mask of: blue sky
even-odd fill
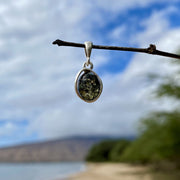
[[[164,100],[157,102],[151,98],[151,92],[158,85],[157,81],[149,83],[146,76],[150,73],[154,73],[162,76],[167,75],[171,75],[176,71],[176,67],[170,66],[167,58],[149,55],[126,52],[98,50],[92,50],[91,60],[94,65],[94,71],[100,75],[104,85],[103,93],[96,103],[89,104],[81,101],[76,95],[74,89],[74,79],[77,73],[81,69],[85,59],[85,55],[84,50],[80,48],[58,47],[51,44],[55,39],[82,43],[86,41],[91,41],[95,44],[124,46],[141,47],[146,48],[152,43],[157,45],[157,49],[172,52],[176,52],[179,46],[180,38],[180,4],[179,0],[163,0],[159,1],[151,0],[125,0],[121,1],[113,0],[91,0],[87,1],[79,0],[75,1],[71,0],[61,0],[47,1],[33,0],[29,1],[23,0],[16,1],[8,0],[0,1],[0,93],[1,97],[0,106],[0,147],[19,143],[50,139],[75,135],[110,135],[127,136],[136,134],[137,123],[148,111],[163,109],[170,109],[174,103],[170,100]]]

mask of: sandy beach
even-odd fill
[[[152,179],[150,174],[148,172],[149,169],[147,167],[139,166],[134,166],[122,163],[116,163],[118,164],[112,163],[105,164],[103,163],[99,163],[95,164],[87,164],[87,170],[76,175],[71,176],[68,180],[92,180],[96,179],[101,180],[121,180],[119,179],[126,180],[150,180]]]
[[[92,164],[87,164],[87,170],[83,172],[76,174],[72,176],[65,180],[179,180],[180,178],[180,171],[175,169],[160,171],[152,171],[152,167],[151,169],[150,166],[131,165],[123,163],[90,163]]]

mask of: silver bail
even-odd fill
[[[90,57],[92,49],[93,43],[91,41],[87,41],[83,44],[85,44],[85,52],[87,59],[90,59]]]

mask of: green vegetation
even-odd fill
[[[125,141],[107,142],[105,144],[101,143],[93,147],[88,156],[87,161],[95,161],[99,158],[103,161],[125,162],[136,163],[148,163],[165,166],[167,164],[174,168],[180,168],[180,111],[179,107],[173,110],[169,111],[154,112],[150,113],[144,118],[140,122],[140,130],[138,138],[132,142]],[[165,78],[163,83],[158,87],[155,93],[157,98],[165,97],[167,101],[169,97],[178,103],[180,100],[180,85],[178,78],[180,71],[178,70],[173,76]],[[107,156],[103,159],[102,157]],[[104,156],[104,151],[106,152]]]
[[[100,162],[113,161],[117,161],[118,157],[119,159],[119,154],[123,152],[123,151],[129,143],[129,141],[125,140],[106,140],[108,141],[104,141],[97,144],[92,147],[88,155],[87,156],[86,160],[88,161],[95,162]]]
[[[110,152],[109,157],[111,161],[116,162],[120,161],[121,160],[121,156],[125,150],[130,144],[132,142],[125,140],[119,140],[113,147]]]
[[[179,167],[180,159],[180,112],[177,111],[173,112],[169,112],[171,113],[163,112],[155,113],[151,115],[147,118],[141,121],[143,130],[142,130],[141,134],[138,139],[133,142],[126,150],[121,157],[122,162],[123,161],[133,162],[148,163],[158,163],[164,161],[168,161],[176,163]]]
[[[162,112],[151,114],[148,118],[141,120],[141,132],[139,136],[136,140],[132,142],[125,140],[113,141],[111,140],[102,142],[93,146],[87,157],[87,161],[100,162],[110,161],[115,162],[122,162],[145,163],[160,163],[165,161],[172,163],[178,167],[180,167],[180,112],[175,111],[173,112]]]

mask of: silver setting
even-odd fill
[[[91,41],[87,41],[83,44],[85,44],[85,52],[87,60],[84,64],[84,68],[85,68],[90,65],[90,69],[93,69],[93,65],[90,61],[90,58],[93,44]]]
[[[76,94],[77,94],[79,98],[88,103],[91,103],[96,101],[100,96],[102,92],[103,88],[103,84],[101,79],[100,78],[95,72],[88,68],[83,68],[83,69],[79,71],[76,77],[75,82],[75,88]],[[80,94],[77,88],[78,86],[78,82],[80,75],[85,71],[93,72],[96,76],[100,84],[100,91],[98,95],[95,99],[91,100],[85,100]]]
[[[85,44],[85,53],[87,58],[87,62],[90,62],[90,57],[93,45],[94,44],[90,41],[87,41],[83,44]]]

